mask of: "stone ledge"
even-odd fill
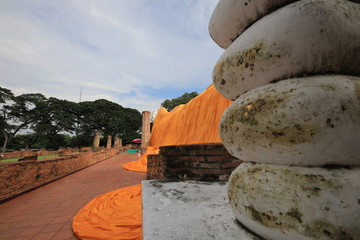
[[[223,182],[199,182],[195,181],[175,182],[170,182],[158,180],[142,181],[143,228],[143,240],[172,240],[195,239],[220,239],[233,240],[237,239],[248,240],[261,240],[246,230],[240,225],[236,223],[235,218],[228,203],[227,197],[226,184]]]

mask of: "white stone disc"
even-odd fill
[[[333,239],[350,240],[360,239],[360,168],[346,169],[334,169],[299,167],[280,165],[242,163],[232,174],[228,183],[228,193],[230,204],[237,219],[245,226],[266,239],[283,240],[324,240]]]
[[[293,2],[297,0],[274,0],[270,1],[258,0],[220,0],[217,5],[213,12],[209,22],[209,31],[210,35],[217,44],[221,47],[225,49],[252,24],[262,17],[275,10],[287,4],[288,4]]]
[[[301,75],[320,73],[338,73],[352,75],[360,75],[360,4],[349,1],[341,0],[303,0],[288,5],[264,17],[255,23],[231,44],[218,61],[213,71],[213,81],[216,88],[224,97],[234,100],[243,93],[276,80],[281,80]]]
[[[342,75],[327,75],[310,77],[290,79],[266,85],[243,94],[231,105],[226,109],[220,122],[220,134],[222,142],[230,154],[244,161],[278,164],[305,166],[342,165],[360,165],[360,77],[354,77]]]

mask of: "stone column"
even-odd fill
[[[221,0],[214,11],[209,25],[211,36],[225,51],[216,64],[213,73],[214,86],[224,97],[234,101],[223,114],[220,125],[221,139],[226,149],[234,156],[245,161],[231,175],[227,186],[230,206],[239,222],[253,232],[266,239],[286,240],[291,239],[360,239],[359,221],[360,217],[359,191],[360,187],[360,148],[353,145],[360,142],[360,100],[359,96],[360,68],[359,62],[360,22],[360,1],[335,1],[313,0],[292,1],[286,0],[273,1]]]
[[[107,142],[106,150],[107,148],[108,150],[111,149],[112,145],[112,136],[110,135],[108,135]]]
[[[120,148],[119,139],[117,136],[115,136],[114,141],[114,147],[115,149],[119,149]]]
[[[148,111],[143,111],[142,114],[142,138],[141,147],[144,148],[148,146],[149,146],[150,142],[150,135],[151,137],[150,129],[150,112]]]
[[[100,140],[100,131],[96,130],[96,131],[93,142],[93,151],[97,151],[99,150]]]

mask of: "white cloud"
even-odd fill
[[[103,98],[116,102],[126,107],[152,111],[158,108],[164,99],[159,90],[176,89],[181,92],[205,89],[211,82],[212,68],[222,51],[212,41],[207,32],[209,18],[217,1],[189,0],[168,1],[164,0],[100,1],[84,0],[80,1],[38,1],[4,0],[0,3],[0,72],[0,85],[10,89],[16,94],[35,92],[39,92],[45,95],[78,102],[80,89],[83,88],[83,100],[92,100]]]

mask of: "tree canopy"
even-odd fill
[[[181,104],[185,104],[189,102],[192,99],[197,96],[199,95],[197,94],[199,93],[195,92],[187,93],[187,92],[182,95],[182,96],[175,98],[171,99],[167,99],[163,102],[161,103],[161,107],[164,107],[167,111],[171,111],[173,109],[177,106]]]
[[[128,108],[124,108],[119,104],[103,99],[78,103],[65,100],[61,100],[53,97],[47,98],[43,95],[39,93],[24,94],[16,96],[8,89],[0,87],[0,129],[2,133],[0,140],[4,152],[8,145],[15,149],[27,147],[53,149],[60,147],[73,146],[90,146],[96,130],[99,130],[104,137],[108,135],[121,137],[124,143],[131,142],[132,139],[140,137],[141,121],[141,113],[134,109]],[[18,135],[26,130],[28,134]]]

